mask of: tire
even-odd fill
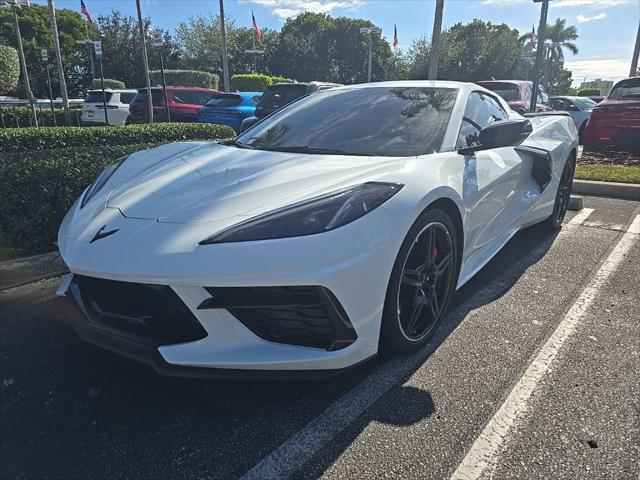
[[[396,258],[387,289],[380,335],[380,349],[389,352],[410,352],[418,350],[431,339],[446,312],[457,283],[459,264],[460,248],[458,244],[455,225],[449,216],[441,209],[435,208],[424,211],[410,229]]]
[[[556,194],[553,211],[552,215],[545,220],[546,226],[553,230],[561,228],[563,219],[565,217],[571,194],[572,188],[572,183],[575,170],[576,160],[574,155],[570,155],[567,159],[564,166]]]

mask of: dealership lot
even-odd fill
[[[59,277],[0,292],[0,461],[6,478],[238,478],[316,477],[339,478],[410,477],[455,478],[637,478],[640,473],[640,315],[638,309],[640,278],[639,202],[585,197],[583,211],[569,213],[563,230],[554,234],[535,226],[518,234],[493,261],[456,295],[453,305],[435,339],[422,351],[410,356],[378,358],[342,376],[323,382],[271,383],[196,381],[160,377],[145,367],[80,343],[72,332],[59,324],[66,311],[54,294]]]

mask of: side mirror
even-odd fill
[[[521,119],[519,120],[505,120],[494,123],[480,130],[478,137],[478,145],[462,148],[457,151],[463,155],[468,155],[472,154],[476,151],[518,145],[524,141],[533,130],[531,123],[528,119]]]
[[[239,133],[242,133],[247,130],[258,122],[260,120],[256,117],[248,117],[243,120],[241,124],[240,131]]]

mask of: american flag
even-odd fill
[[[259,40],[257,41],[261,41],[262,37],[262,33],[257,23],[254,15],[252,10],[252,21],[253,27],[256,37]]]
[[[535,26],[532,27],[532,32],[530,38],[530,46],[531,48],[535,48],[537,41],[537,36],[535,30]]]
[[[87,9],[85,4],[83,0],[81,0],[81,6],[80,10],[82,14],[86,17],[88,22],[92,24],[94,24],[95,23],[93,19]]]
[[[399,43],[398,38],[396,25],[394,23],[394,33],[393,44],[393,48],[397,48]]]

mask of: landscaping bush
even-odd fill
[[[107,127],[60,127],[56,128],[44,127],[19,129],[7,128],[0,130],[0,153],[7,152],[25,152],[35,150],[47,150],[87,146],[91,147],[117,145],[126,145],[146,143],[166,143],[174,141],[198,139],[209,139],[214,140],[234,137],[235,133],[232,129],[226,126],[210,124],[168,123],[157,123]]]
[[[124,82],[118,80],[105,78],[104,81],[104,85],[105,89],[125,89],[126,87]],[[90,89],[95,90],[101,90],[101,83],[100,79],[94,79],[90,85]]]
[[[67,210],[82,192],[106,166],[121,156],[153,146],[154,144],[135,144],[131,145],[104,145],[97,148],[87,146],[56,150],[46,156],[39,151],[3,153],[0,162],[2,173],[0,181],[0,244],[14,248],[25,254],[55,250],[53,243],[56,239],[59,226]]]
[[[13,89],[17,86],[20,72],[19,57],[16,49],[5,45],[0,45],[0,94],[5,94]]]
[[[278,83],[282,82],[287,83],[292,83],[295,81],[288,78],[277,76],[271,76],[266,74],[256,73],[247,73],[243,74],[236,74],[231,77],[230,82],[230,90],[263,92],[266,88],[266,87],[274,83]]]
[[[588,89],[583,89],[578,91],[577,95],[580,96],[600,96],[600,90],[596,88],[586,88]]]
[[[31,111],[29,107],[11,107],[9,108],[0,108],[0,128],[32,127],[33,122]],[[63,109],[55,108],[53,113],[49,108],[43,107],[37,107],[36,112],[40,126],[60,126],[64,125],[64,113]],[[81,109],[71,109],[71,125],[80,126]]]
[[[219,76],[209,72],[193,70],[165,70],[165,74],[166,84],[169,86],[188,86],[218,89]],[[150,70],[150,76],[152,85],[162,85],[162,78],[160,70]]]

